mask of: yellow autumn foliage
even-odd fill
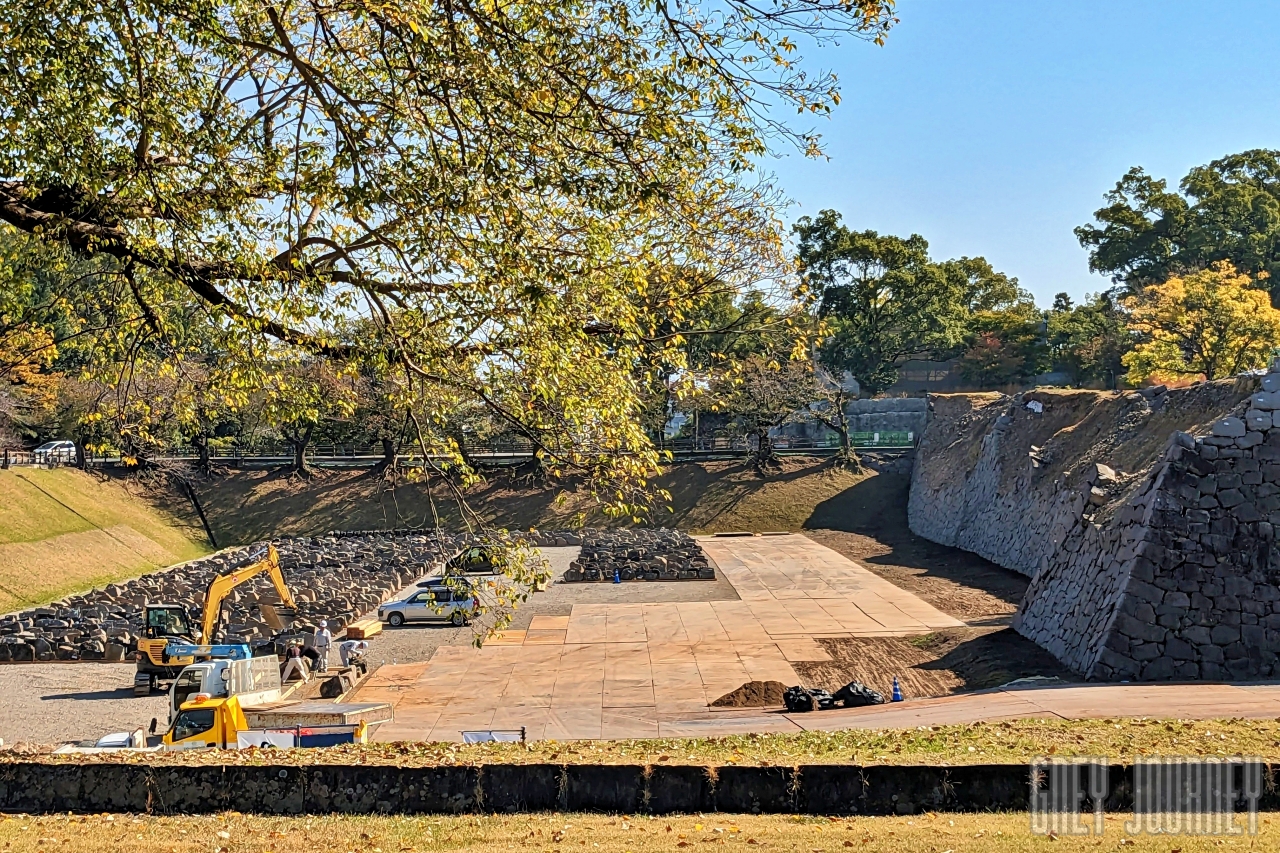
[[[1148,286],[1122,303],[1129,313],[1129,328],[1142,339],[1122,360],[1129,370],[1127,379],[1134,384],[1150,378],[1226,378],[1247,370],[1266,367],[1274,349],[1280,345],[1280,311],[1271,306],[1269,294],[1247,275],[1241,274],[1229,263],[1224,262],[1207,269],[1168,279],[1162,283]]]

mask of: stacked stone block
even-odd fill
[[[616,576],[623,581],[637,581],[714,580],[714,570],[702,549],[691,537],[678,531],[666,529],[637,529],[633,530],[584,530],[582,548],[578,557],[564,574],[565,582],[612,582]]]
[[[199,624],[206,588],[215,575],[224,574],[254,557],[262,544],[232,549],[122,583],[67,598],[53,604],[0,617],[0,662],[42,660],[119,660],[134,650],[142,628],[145,602],[185,605],[192,623]],[[379,533],[275,540],[286,581],[298,602],[297,628],[309,630],[325,619],[336,634],[354,617],[373,608],[403,586],[426,573],[442,557],[464,542],[459,536],[416,533],[397,535]],[[223,628],[227,639],[261,640],[273,633],[262,617],[259,605],[279,601],[265,574],[234,590],[223,605]]]

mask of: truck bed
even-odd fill
[[[337,703],[321,701],[271,703],[242,708],[250,728],[281,728],[293,726],[329,726],[352,725],[362,722],[372,725],[388,722],[393,719],[392,707],[387,703]]]

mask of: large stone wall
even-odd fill
[[[1102,679],[1253,679],[1280,675],[1280,552],[1274,544],[1280,512],[1280,373],[1261,380],[1211,383],[1166,393],[1095,395],[1092,402],[1058,392],[1032,392],[1016,398],[990,397],[938,399],[917,458],[911,497],[911,528],[926,537],[971,550],[1033,577],[1013,626],[1086,677]],[[1201,420],[1216,409],[1218,420]]]
[[[971,551],[1005,567],[1033,577],[1055,540],[1060,541],[1062,505],[1095,484],[1097,463],[1119,472],[1122,483],[1151,468],[1173,431],[1194,429],[1231,410],[1257,386],[1254,380],[1213,382],[1161,393],[1036,390],[1010,397],[1000,394],[930,395],[930,419],[918,446],[908,509],[911,530],[933,541]]]
[[[1280,556],[1274,531],[1280,523],[1280,433],[1273,412],[1280,410],[1280,374],[1272,374],[1241,414],[1217,421],[1206,438],[1176,432],[1165,454],[1137,492],[1120,502],[1105,528],[1085,515],[1071,529],[1032,583],[1016,617],[1015,628],[1090,677],[1105,679],[1258,679],[1280,675]]]

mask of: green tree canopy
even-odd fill
[[[1047,321],[1048,341],[1055,367],[1067,371],[1073,385],[1080,386],[1099,381],[1109,390],[1118,387],[1119,378],[1127,372],[1122,359],[1134,346],[1135,340],[1127,325],[1128,317],[1111,293],[1101,293],[1087,297],[1083,303],[1075,306],[1065,293],[1057,295]]]
[[[1029,296],[1018,285],[1017,280],[995,271],[983,258],[964,258],[938,263],[930,260],[927,241],[919,235],[902,238],[870,231],[854,232],[841,224],[838,212],[824,209],[815,220],[804,216],[793,228],[799,239],[799,259],[806,283],[818,303],[818,315],[828,326],[820,361],[838,377],[846,370],[856,378],[864,394],[877,394],[896,382],[898,365],[911,358],[940,359],[958,354],[976,315],[1002,311],[1031,302]]]
[[[981,388],[996,388],[1024,383],[1050,367],[1049,350],[1045,342],[1044,317],[1029,299],[1001,309],[976,312],[971,319],[968,346],[958,360],[957,368],[964,378]]]
[[[1096,222],[1074,229],[1080,244],[1090,251],[1090,269],[1110,275],[1132,293],[1174,276],[1210,267],[1215,262],[1228,261],[1238,270],[1271,287],[1273,304],[1280,300],[1280,188],[1280,150],[1256,149],[1234,154],[1192,169],[1181,181],[1178,192],[1169,190],[1166,180],[1154,178],[1139,167],[1131,168],[1106,197],[1108,204],[1094,213]]]
[[[806,74],[796,56],[797,41],[852,36],[879,41],[892,23],[891,0],[781,0],[762,8],[747,0],[684,4],[597,0],[499,4],[403,2],[197,0],[191,3],[0,0],[0,221],[98,263],[114,351],[128,356],[150,347],[169,359],[182,345],[184,323],[201,323],[241,365],[223,375],[245,387],[266,382],[272,360],[322,357],[349,363],[374,354],[447,394],[479,402],[561,465],[619,481],[639,481],[655,459],[638,421],[635,365],[653,348],[679,348],[676,336],[653,334],[664,316],[682,317],[690,294],[675,286],[659,301],[645,299],[644,270],[695,266],[736,291],[784,270],[774,190],[751,177],[752,165],[774,139],[816,152],[816,138],[773,117],[776,106],[822,116],[839,100],[833,77]],[[354,338],[342,335],[352,316],[368,319],[376,331]]]

